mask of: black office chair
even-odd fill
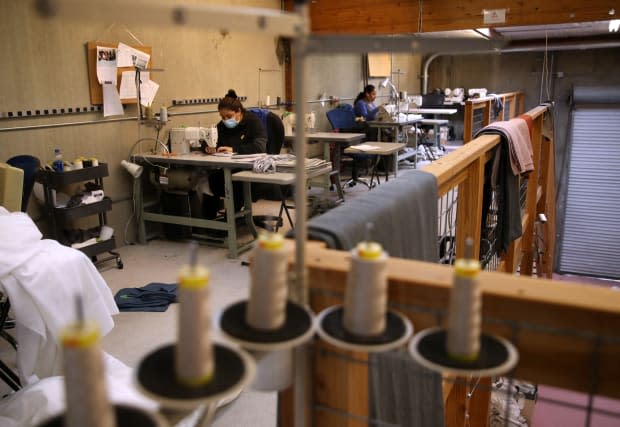
[[[326,112],[328,120],[334,131],[349,133],[365,133],[366,129],[363,125],[356,121],[355,113],[352,104],[341,103],[335,108]],[[364,154],[345,154],[353,160],[352,169],[352,177],[344,184],[350,187],[360,183],[366,186],[370,189],[371,185],[365,180],[358,177],[358,164],[363,162],[374,161],[375,156]],[[341,165],[335,165],[338,167]]]
[[[266,153],[274,155],[280,154],[285,138],[284,126],[280,117],[268,109],[254,108],[247,109],[260,118],[266,130],[267,136],[267,140]],[[259,199],[276,200],[280,200],[285,207],[284,199],[289,190],[288,186],[282,186],[273,184],[256,183],[252,185],[252,200],[255,201]],[[288,209],[281,208],[278,216],[266,215],[257,215],[253,216],[254,223],[260,227],[275,231],[283,225],[282,212],[285,211],[291,225],[293,224]]]

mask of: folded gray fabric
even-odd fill
[[[381,353],[371,353],[369,364],[370,412],[372,421],[369,425],[421,427],[444,427],[444,408],[442,382],[442,375],[429,370],[417,364],[406,351],[392,351]]]
[[[343,250],[352,249],[359,242],[367,238],[367,223],[373,223],[370,239],[381,243],[390,256],[434,262],[438,261],[438,253],[437,238],[438,234],[437,185],[435,176],[423,171],[411,170],[394,179],[382,184],[365,194],[347,201],[339,206],[309,220],[308,225],[308,239],[324,241],[331,248]]]
[[[124,288],[118,291],[114,298],[117,305],[120,311],[162,312],[166,311],[170,303],[176,302],[177,298],[177,284],[152,283],[140,288]]]

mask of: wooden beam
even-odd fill
[[[617,0],[592,0],[585,2],[578,0],[561,0],[553,2],[542,0],[533,0],[526,2],[511,0],[498,0],[491,2],[487,0],[450,0],[442,2],[433,1],[359,0],[313,0],[310,4],[311,29],[313,33],[368,34],[395,34],[470,29],[490,26],[483,23],[483,9],[506,9],[506,22],[494,25],[499,27],[586,22],[610,19],[609,10],[618,7]],[[285,0],[285,9],[292,10],[292,0]]]
[[[513,342],[519,351],[519,362],[514,377],[582,392],[590,392],[620,399],[620,366],[617,361],[620,356],[620,293],[606,288],[515,276],[492,272],[481,272],[479,280],[483,295],[483,331],[498,334]],[[452,267],[395,258],[388,261],[389,300],[412,320],[416,331],[437,325],[438,319],[445,315],[452,283]],[[308,276],[314,298],[325,295],[338,299],[343,297],[349,265],[349,253],[308,246]]]

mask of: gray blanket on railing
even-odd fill
[[[331,210],[308,221],[308,239],[324,241],[331,248],[345,250],[351,249],[359,242],[366,238],[367,222],[374,225],[369,238],[382,244],[389,256],[434,262],[438,261],[438,248],[437,244],[438,222],[437,204],[438,196],[436,179],[434,175],[419,170],[411,170],[394,179],[380,185],[366,193],[350,200]]]

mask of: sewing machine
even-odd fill
[[[172,128],[170,131],[170,149],[172,153],[181,154],[186,154],[193,151],[202,149],[202,141],[204,141],[208,147],[216,147],[218,136],[217,128],[213,126],[209,128],[205,127],[190,127]]]

